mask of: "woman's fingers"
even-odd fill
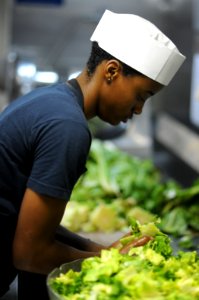
[[[108,249],[113,248],[121,248],[122,246],[122,244],[120,240],[125,237],[129,236],[133,233],[129,232],[127,233],[123,236],[123,237],[118,240],[114,242],[109,246],[108,245]]]
[[[130,242],[120,249],[120,253],[123,254],[127,254],[132,247],[136,247],[143,246],[151,240],[153,239],[152,237],[148,236],[143,236],[141,237],[136,239]]]

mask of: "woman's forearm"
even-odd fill
[[[75,233],[70,231],[62,226],[59,226],[58,231],[57,229],[56,239],[61,242],[69,245],[80,250],[87,251],[93,251],[91,252],[99,251],[102,249],[107,248],[103,245],[101,245],[97,243],[79,235]]]

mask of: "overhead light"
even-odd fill
[[[38,83],[52,84],[57,82],[59,79],[59,77],[57,73],[52,71],[40,71],[36,72],[36,73],[34,77],[34,81]]]
[[[24,62],[20,64],[19,65],[17,69],[17,76],[21,77],[19,78],[27,79],[31,79],[35,76],[36,72],[36,65],[32,63],[26,62]]]

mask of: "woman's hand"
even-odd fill
[[[152,237],[147,236],[143,236],[141,237],[136,239],[128,243],[120,249],[120,253],[123,254],[128,254],[128,253],[132,247],[136,247],[143,246],[149,242],[149,241],[153,239]]]
[[[93,252],[99,252],[104,249],[106,249],[106,246],[99,244],[89,239],[87,239],[87,246],[86,251]]]
[[[123,246],[120,240],[131,235],[131,232],[129,232],[127,233],[118,240],[117,240],[111,244],[111,245],[107,247],[108,249],[113,248],[118,248],[119,249]]]
[[[123,245],[121,241],[124,238],[132,235],[132,233],[128,232],[130,233],[125,234],[123,237],[118,240],[114,242],[109,246],[108,245],[107,249],[113,248],[117,248],[121,254],[127,254],[132,247],[136,247],[143,246],[149,242],[149,241],[153,239],[152,237],[148,236],[143,236],[138,238],[134,238],[134,239],[129,241],[127,244]]]

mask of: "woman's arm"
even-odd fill
[[[48,274],[53,269],[60,266],[61,264],[81,258],[91,257],[89,256],[99,255],[101,246],[98,246],[91,242],[71,233],[67,230],[65,230],[64,238],[67,243],[63,243],[63,241],[58,241],[56,234],[64,212],[66,204],[65,201],[44,196],[37,193],[30,189],[27,189],[23,199],[20,211],[15,235],[13,245],[13,260],[16,268],[21,270],[43,274]]]
[[[57,231],[56,235],[56,239],[57,239],[62,242],[74,247],[80,250],[86,251],[97,252],[107,247],[103,246],[105,245],[101,245],[91,240],[81,236],[77,234],[70,231],[64,227],[60,225]]]

